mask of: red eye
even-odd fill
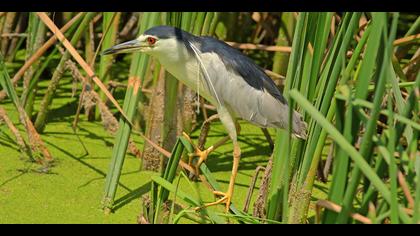
[[[156,39],[152,37],[148,37],[147,40],[147,41],[149,44],[150,45],[154,45],[156,43]]]

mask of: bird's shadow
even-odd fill
[[[258,166],[265,165],[272,153],[272,150],[268,142],[262,132],[261,134],[245,132],[237,136],[241,147],[241,158],[239,164],[238,170],[254,170]],[[233,154],[233,146],[231,140],[209,154],[206,164],[213,173],[220,172],[226,172],[232,170]],[[211,127],[205,145],[205,149],[214,144],[214,140],[219,140],[227,135],[226,131],[223,129]],[[193,132],[195,133],[190,136],[193,141],[198,140],[199,133]]]
[[[254,170],[257,166],[261,165],[265,165],[272,151],[265,139],[258,139],[247,137],[249,138],[240,138],[238,141],[241,143],[242,151],[238,169],[241,170]],[[232,170],[233,150],[233,146],[223,152],[217,152],[217,150],[210,154],[206,162],[206,164],[212,172],[223,172]]]

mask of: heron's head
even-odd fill
[[[122,53],[137,52],[142,52],[154,56],[163,55],[167,55],[176,52],[178,48],[185,47],[184,44],[189,37],[195,37],[188,33],[177,28],[168,26],[157,26],[147,30],[141,35],[137,38],[133,40],[116,45],[104,51],[103,55]]]

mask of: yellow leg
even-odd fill
[[[233,155],[234,160],[233,161],[233,166],[228,189],[226,193],[215,191],[213,193],[218,196],[222,196],[222,198],[214,202],[205,204],[203,207],[196,208],[196,210],[205,207],[216,205],[221,203],[225,203],[226,205],[225,211],[228,212],[229,210],[234,189],[235,181],[238,169],[241,152],[239,145],[237,141],[237,135],[240,131],[240,127],[238,123],[234,120],[227,107],[219,106],[217,109],[219,118],[225,127],[228,132],[229,136],[225,138],[216,144],[209,148],[211,152],[218,146],[226,142],[230,138],[233,142],[234,146]],[[200,164],[206,159],[208,154],[207,149],[203,154],[200,150],[198,153],[200,157],[199,163]],[[197,169],[197,171],[199,166],[198,164]]]
[[[240,160],[241,152],[239,145],[236,142],[234,145],[233,159],[234,158],[233,162],[232,173],[230,180],[228,191],[227,193],[228,197],[226,204],[226,214],[229,210],[230,205],[231,201],[231,197],[233,196],[234,187]]]
[[[231,202],[231,199],[233,195],[234,189],[235,181],[237,174],[240,159],[241,153],[240,147],[239,147],[238,143],[235,143],[234,146],[233,158],[233,163],[232,172],[230,180],[228,189],[226,193],[218,191],[214,191],[213,193],[217,196],[222,196],[222,198],[214,202],[208,203],[204,205],[201,207],[196,208],[196,210],[211,206],[217,205],[223,203],[225,203],[225,212],[227,213],[229,210]]]

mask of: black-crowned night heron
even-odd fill
[[[288,103],[276,86],[272,79],[265,74],[264,70],[239,51],[221,41],[211,37],[203,37],[195,36],[180,29],[168,26],[158,26],[149,29],[136,39],[115,46],[107,50],[102,54],[109,54],[139,51],[147,54],[157,59],[166,70],[179,80],[202,96],[216,107],[220,119],[234,144],[232,173],[227,193],[215,192],[216,195],[223,196],[218,201],[204,205],[208,206],[225,203],[228,212],[233,192],[235,180],[238,168],[241,151],[237,139],[236,119],[241,118],[263,128],[270,127],[288,129]],[[292,130],[295,137],[306,139],[306,124],[299,113],[294,110]],[[214,149],[211,147],[204,151],[196,149],[196,153],[200,158],[196,167],[206,160],[208,153]]]

